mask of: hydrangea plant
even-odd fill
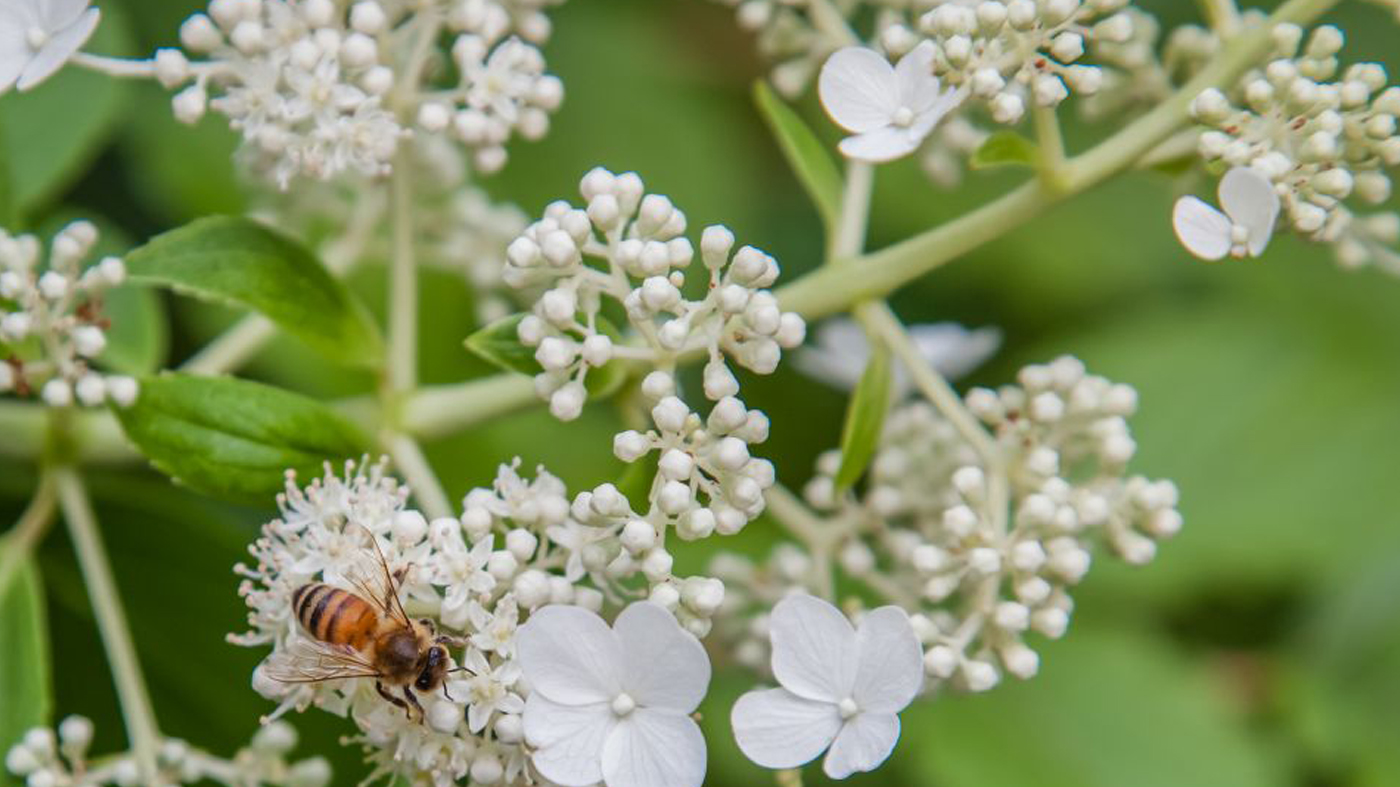
[[[205,217],[117,254],[99,254],[97,226],[79,219],[47,234],[0,230],[0,392],[6,396],[5,440],[40,469],[32,501],[0,557],[0,594],[7,592],[58,514],[67,525],[120,699],[130,749],[92,759],[93,724],[77,715],[6,742],[5,768],[31,787],[214,783],[314,787],[333,779],[324,759],[290,760],[295,713],[332,714],[379,781],[419,785],[700,786],[710,744],[695,719],[718,653],[750,670],[753,687],[732,705],[728,728],[742,753],[790,784],[814,760],[833,780],[878,769],[900,744],[900,714],[911,705],[1036,677],[1044,642],[1072,635],[1073,591],[1101,558],[1145,565],[1183,525],[1176,484],[1134,473],[1136,392],[1069,355],[1024,366],[1013,382],[959,392],[951,384],[997,351],[999,331],[951,324],[904,326],[887,298],[941,266],[1128,169],[1171,163],[1218,179],[1219,208],[1187,194],[1158,223],[1197,258],[1266,257],[1275,233],[1330,246],[1342,264],[1400,271],[1400,218],[1384,209],[1400,154],[1400,90],[1377,63],[1346,63],[1342,30],[1315,22],[1339,0],[1290,0],[1268,14],[1224,0],[1200,0],[1206,21],[1169,30],[1129,0],[735,0],[771,71],[755,102],[824,223],[825,262],[801,276],[721,223],[694,228],[681,208],[629,170],[578,172],[577,191],[534,211],[493,202],[482,179],[527,156],[561,111],[570,74],[549,71],[550,0],[214,0],[170,33],[180,44],[133,60],[86,51],[104,16],[90,0],[11,0],[0,12],[0,92],[33,90],[66,67],[155,83],[178,121],[225,123],[239,139],[234,161],[260,196],[256,215]],[[247,624],[228,641],[259,656],[248,682],[268,708],[248,747],[225,759],[176,738],[156,719],[84,478],[87,462],[143,460],[192,491],[275,509],[235,569]],[[580,489],[503,451],[494,480],[455,499],[453,468],[430,462],[421,445],[521,407],[545,406],[568,442],[583,411],[611,400],[624,416],[609,445],[629,476]],[[133,376],[109,358],[107,295],[133,281],[253,311],[177,368]],[[917,155],[937,188],[956,184],[964,165],[1023,167],[1027,179],[989,204],[876,250],[865,241],[877,165]],[[745,388],[795,359],[798,369],[850,394],[839,445],[819,455],[813,474],[766,459],[770,434],[803,427],[746,401]],[[455,267],[478,298],[466,349],[500,369],[496,376],[427,386],[419,375],[420,267]],[[376,381],[373,397],[334,404],[236,375],[258,350],[286,335]],[[378,322],[344,278],[367,259],[388,261],[385,319]],[[1093,148],[1069,150],[1060,123],[1072,111],[1104,126]],[[778,533],[768,555],[745,555],[725,541],[749,527]],[[387,634],[410,631],[407,678],[391,668]],[[828,117],[803,117],[790,102],[811,88]],[[698,541],[710,542],[703,572],[682,559]]]

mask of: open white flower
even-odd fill
[[[564,787],[584,787],[601,781],[608,787],[700,787],[706,770],[706,747],[701,731],[690,716],[707,691],[711,671],[707,655],[697,639],[682,628],[667,610],[649,602],[636,602],[620,613],[611,630],[598,615],[578,607],[553,605],[538,609],[517,632],[517,650],[524,677],[531,690],[524,709],[523,726],[527,741],[534,747],[533,763],[543,777]]]
[[[767,768],[784,769],[802,766],[830,748],[824,763],[825,774],[837,780],[876,768],[888,757],[899,737],[900,725],[897,714],[917,695],[923,680],[922,649],[904,610],[890,605],[865,613],[856,629],[832,604],[804,593],[788,597],[774,607],[771,617],[772,669],[782,688],[748,691],[733,707],[731,721],[739,747],[752,761]]]
[[[808,375],[841,390],[850,391],[856,386],[870,358],[869,341],[860,325],[850,318],[837,318],[823,322],[815,332],[815,343],[800,349],[795,360],[798,369]],[[963,377],[985,362],[1000,347],[1001,333],[996,327],[967,328],[953,321],[909,326],[909,333],[922,355],[942,375],[951,379]],[[892,389],[895,400],[902,400],[911,390],[910,378],[902,365],[895,365],[893,374]]]
[[[91,36],[100,19],[100,10],[89,7],[91,0],[5,0],[0,6],[0,94],[7,92],[13,85],[23,92],[45,80],[65,64]]]
[[[1183,196],[1176,202],[1173,212],[1173,225],[1179,241],[1194,255],[1207,260],[1218,260],[1228,255],[1238,258],[1259,256],[1269,243],[1280,207],[1279,197],[1272,184],[1266,177],[1250,167],[1234,167],[1219,181],[1218,194],[1224,213],[1194,196]]]
[[[871,162],[889,161],[913,153],[943,117],[961,103],[962,97],[955,89],[941,90],[940,80],[932,74],[935,46],[926,41],[903,56],[893,68],[882,55],[868,48],[848,47],[833,53],[823,66],[819,79],[819,94],[826,111],[836,123],[854,134],[840,142],[840,151],[849,158]]]

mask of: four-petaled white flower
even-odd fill
[[[100,19],[100,10],[89,7],[91,0],[5,0],[0,5],[0,94],[7,92],[13,85],[23,92],[45,80],[65,64],[91,36]]]
[[[849,391],[855,388],[869,360],[870,346],[864,331],[853,319],[837,318],[825,322],[815,330],[815,344],[802,347],[795,359],[798,369],[808,375],[841,390]],[[923,357],[944,377],[955,379],[965,376],[982,364],[997,350],[1001,342],[1001,331],[994,327],[967,328],[953,321],[909,326],[908,332]],[[910,392],[911,384],[907,371],[899,364],[893,370],[892,392],[894,400],[902,400]]]
[[[703,783],[706,766],[706,745],[698,725],[689,717],[706,693],[712,671],[703,646],[663,608],[650,602],[635,602],[620,613],[611,630],[598,615],[578,607],[553,605],[538,609],[518,631],[516,647],[524,678],[532,690],[524,709],[523,726],[526,739],[535,749],[532,760],[543,777],[564,787],[584,787],[601,781],[609,787],[697,787]]]
[[[963,96],[954,89],[941,90],[940,80],[932,74],[935,46],[926,41],[904,55],[894,67],[879,53],[863,47],[849,47],[836,51],[823,65],[819,79],[819,94],[826,111],[836,123],[854,134],[840,142],[840,151],[850,158],[871,162],[890,161],[913,152],[941,120],[961,102]]]
[[[771,617],[772,669],[782,688],[748,691],[735,705],[730,717],[738,745],[745,755],[761,766],[778,769],[794,768],[811,761],[829,747],[823,769],[830,778],[840,779],[876,768],[889,756],[899,736],[900,726],[897,714],[919,693],[923,678],[922,649],[905,612],[896,606],[884,607],[865,613],[856,629],[832,604],[804,593],[786,598],[774,607]]]
[[[1218,187],[1218,195],[1224,213],[1193,196],[1183,196],[1176,202],[1173,213],[1173,224],[1178,238],[1188,251],[1199,258],[1215,261],[1228,255],[1238,258],[1259,256],[1269,243],[1280,208],[1279,196],[1271,182],[1256,170],[1246,167],[1234,167],[1224,175]]]

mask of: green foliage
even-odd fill
[[[365,449],[365,441],[347,421],[323,404],[297,394],[258,383],[229,378],[211,378],[174,374],[145,378],[135,406],[115,410],[128,437],[156,468],[191,488],[224,499],[267,504],[283,486],[283,470],[294,468],[305,478],[319,475],[323,462],[358,457]]]
[[[135,280],[165,285],[200,298],[240,305],[260,312],[329,357],[350,365],[373,367],[382,362],[383,344],[369,315],[343,284],[332,277],[308,251],[290,238],[246,218],[210,216],[159,236],[127,256],[127,265]]]
[[[0,750],[6,751],[30,728],[49,723],[52,709],[51,667],[43,592],[36,567],[28,556],[20,556],[7,587],[0,587],[0,698]],[[0,785],[19,785],[19,780],[0,767]],[[5,543],[0,540],[0,558],[4,557]]]
[[[754,100],[773,134],[786,159],[818,210],[828,228],[835,228],[840,214],[843,188],[841,175],[826,148],[796,112],[778,97],[765,81],[757,81],[754,87]]]
[[[975,151],[968,164],[974,169],[982,169],[1005,166],[1034,166],[1038,155],[1037,146],[1027,138],[1013,131],[1003,130],[994,133]]]
[[[849,402],[841,437],[841,462],[835,477],[836,494],[839,495],[855,483],[864,473],[876,452],[882,432],[885,417],[891,405],[892,363],[890,350],[884,342],[872,338],[870,358]]]

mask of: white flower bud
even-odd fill
[[[1007,671],[1018,678],[1025,680],[1035,676],[1039,668],[1039,657],[1037,653],[1020,642],[1014,642],[1002,647],[998,654]]]
[[[691,489],[687,484],[677,481],[670,481],[663,484],[657,496],[657,505],[665,513],[670,516],[676,516],[688,510],[694,504],[694,498]]]
[[[1194,98],[1190,105],[1190,111],[1193,117],[1203,122],[1212,124],[1224,121],[1228,117],[1231,110],[1229,101],[1221,91],[1212,87],[1203,91]]]
[[[649,440],[642,434],[634,430],[628,430],[615,435],[613,446],[614,455],[620,460],[626,463],[632,463],[650,451]]]
[[[737,394],[739,390],[739,383],[722,359],[716,358],[708,362],[704,367],[703,380],[703,386],[706,397],[712,400],[719,400],[725,397],[731,397]]]
[[[627,500],[612,483],[605,483],[593,488],[590,505],[595,512],[602,516],[611,517],[624,516],[629,512],[629,505]]]
[[[705,228],[702,234],[701,243],[701,252],[703,261],[708,268],[715,269],[724,265],[735,242],[735,238],[733,234],[728,228],[721,225],[713,225]]]
[[[556,326],[563,327],[567,326],[573,322],[578,306],[577,296],[572,289],[556,288],[547,291],[542,295],[539,302],[540,310],[545,319]]]
[[[695,540],[707,537],[716,530],[717,520],[715,515],[709,508],[697,507],[682,516],[677,525],[677,533],[684,540]]]
[[[1037,104],[1044,107],[1052,107],[1057,105],[1068,97],[1068,91],[1062,79],[1058,75],[1044,74],[1036,78],[1033,84],[1033,92]]]
[[[1001,556],[995,549],[988,547],[978,547],[968,551],[967,557],[968,567],[973,571],[984,576],[988,576],[998,573],[1001,569]]]
[[[441,734],[448,735],[455,733],[464,718],[463,707],[445,699],[436,699],[430,704],[427,710],[427,722],[430,727]]]
[[[640,519],[634,519],[627,522],[620,534],[620,541],[623,547],[635,555],[639,555],[652,549],[657,539],[656,529],[651,523]]]
[[[533,556],[538,545],[538,537],[524,528],[511,529],[505,536],[505,548],[521,562],[528,562]]]
[[[686,419],[690,414],[689,408],[678,398],[674,396],[665,396],[652,410],[652,417],[658,428],[665,432],[671,432],[678,433],[684,431]]]
[[[1053,591],[1053,587],[1044,579],[1038,576],[1031,576],[1017,583],[1015,587],[1015,592],[1018,599],[1029,605],[1036,606],[1047,600]]]
[[[694,469],[694,460],[688,452],[675,448],[666,450],[658,464],[658,471],[666,480],[681,481],[689,480]]]
[[[581,355],[588,365],[595,368],[606,365],[613,357],[613,343],[609,336],[602,334],[595,334],[585,339],[582,345]]]
[[[508,581],[514,576],[518,568],[518,561],[509,551],[498,550],[491,553],[488,558],[486,567],[488,572],[499,581]]]
[[[659,582],[670,577],[674,561],[673,556],[663,548],[658,547],[651,550],[642,561],[642,572],[653,582]]]
[[[986,97],[997,95],[1005,86],[1005,80],[997,69],[990,67],[984,67],[974,71],[970,83],[972,91],[975,95]]]
[[[223,44],[223,37],[208,16],[201,14],[193,14],[180,26],[179,37],[183,46],[192,51],[201,53],[210,51]]]
[[[995,687],[999,681],[1000,677],[994,665],[984,661],[976,660],[969,660],[962,663],[961,668],[962,677],[970,691],[977,692],[987,691]]]
[[[95,267],[104,283],[109,286],[118,286],[125,280],[127,271],[121,258],[110,256],[102,259]]]
[[[491,750],[487,749],[477,753],[471,764],[469,775],[472,783],[482,785],[491,785],[499,783],[504,775],[504,769],[498,757]]]
[[[952,535],[958,538],[966,537],[974,530],[980,520],[971,508],[965,505],[958,505],[946,510],[942,517],[943,527]]]
[[[959,662],[958,654],[946,646],[938,645],[928,649],[925,653],[923,661],[926,673],[934,678],[946,679],[952,676],[956,670]]]
[[[521,716],[517,714],[503,714],[498,716],[491,726],[497,740],[506,745],[512,745],[524,741],[523,726]]]
[[[858,540],[852,539],[843,546],[838,556],[842,569],[853,577],[862,577],[868,575],[875,566],[875,556],[872,550],[864,543]]]
[[[667,583],[662,583],[653,587],[649,595],[649,601],[657,604],[673,612],[680,602],[680,592],[673,584]]]
[[[46,404],[52,407],[66,407],[72,405],[74,394],[71,385],[65,380],[61,378],[54,378],[45,383],[41,391],[41,397]]]
[[[85,717],[77,715],[71,715],[63,719],[58,728],[58,735],[65,749],[81,752],[86,750],[93,738],[94,728],[92,721]]]
[[[682,586],[681,597],[684,604],[699,615],[706,617],[713,615],[722,605],[725,594],[725,586],[719,579],[705,577],[690,577],[685,580]]]
[[[675,390],[675,384],[674,379],[669,373],[661,371],[654,371],[647,374],[642,383],[642,393],[651,400],[660,400],[673,394]]]
[[[1020,121],[1024,114],[1025,109],[1024,102],[1019,95],[1004,92],[994,97],[990,104],[992,117],[996,122],[1006,125],[1011,125]]]
[[[750,457],[747,444],[742,440],[732,436],[727,436],[720,440],[714,451],[714,460],[721,468],[734,472],[742,470]]]
[[[55,271],[48,271],[39,278],[37,284],[39,290],[43,297],[49,300],[58,300],[68,293],[69,281],[65,276]]]
[[[175,95],[172,100],[172,110],[175,117],[180,122],[191,125],[196,123],[204,116],[207,106],[208,98],[205,91],[201,85],[195,84],[183,90]]]
[[[1093,36],[1102,40],[1115,43],[1125,43],[1132,39],[1133,33],[1133,20],[1127,13],[1118,13],[1094,25],[1092,32]]]
[[[97,356],[105,349],[107,342],[104,332],[95,325],[82,325],[73,329],[70,335],[74,344],[74,348],[78,355],[89,358]]]
[[[549,578],[544,572],[537,569],[527,569],[519,574],[515,579],[512,587],[517,600],[521,606],[527,609],[532,609],[549,603],[551,592]]]
[[[373,35],[381,32],[386,28],[387,18],[383,9],[378,3],[371,0],[365,0],[352,6],[350,14],[350,24],[353,29],[364,34]]]
[[[106,380],[107,393],[113,403],[122,408],[130,407],[136,401],[139,391],[136,379],[128,376],[109,376]]]
[[[102,404],[106,397],[106,382],[100,374],[90,372],[83,375],[74,386],[78,400],[86,406],[97,406]]]
[[[1032,616],[1032,628],[1050,638],[1056,639],[1062,636],[1068,628],[1069,616],[1067,611],[1057,608],[1044,608],[1036,611]]]
[[[1076,33],[1070,32],[1063,32],[1056,36],[1053,40],[1049,51],[1055,58],[1063,63],[1068,64],[1073,62],[1084,54],[1084,42],[1083,37]]]

